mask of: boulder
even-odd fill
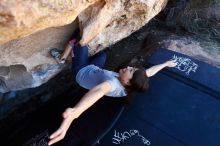
[[[87,44],[92,50],[94,52],[101,50],[104,48],[109,46],[128,36],[134,32],[139,29],[147,23],[165,7],[167,3],[167,0],[131,0],[133,1],[127,0],[106,0],[105,3],[95,3],[86,9],[86,10],[79,14],[79,20],[81,29],[82,27],[83,33],[82,38],[80,42],[83,45]]]
[[[56,0],[34,0],[30,1],[14,0],[2,0],[0,3],[0,52],[0,70],[0,92],[7,92],[11,90],[18,90],[26,88],[36,87],[46,82],[61,71],[64,68],[58,64],[48,53],[51,48],[55,47],[63,50],[75,28],[79,27],[81,32],[81,36],[80,44],[89,46],[91,55],[111,45],[128,36],[143,26],[156,15],[166,6],[167,0],[86,0],[74,0],[70,1]]]
[[[0,44],[6,43],[11,40],[21,38],[27,36],[45,28],[63,26],[72,23],[78,15],[80,13],[84,10],[90,5],[99,0],[91,0],[87,1],[83,0],[33,0],[29,1],[17,0],[0,0],[0,33],[1,31],[0,40]]]

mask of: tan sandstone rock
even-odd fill
[[[0,45],[0,72],[0,92],[38,86],[46,82],[55,75],[60,72],[61,69],[48,53],[50,48],[55,47],[63,49],[73,31],[77,26],[76,21],[70,25],[76,18],[78,15],[82,36],[80,43],[83,45],[87,44],[90,48],[90,54],[93,54],[118,41],[128,36],[132,33],[140,28],[144,25],[164,8],[168,0],[33,0],[29,1],[19,0],[0,0]],[[16,74],[19,75],[16,79]],[[15,84],[13,86],[13,80]]]
[[[105,4],[95,3],[89,7],[78,16],[83,31],[83,35],[81,40],[81,44],[88,44],[94,53],[95,52],[107,47],[128,36],[132,33],[139,29],[143,26],[163,9],[167,5],[167,0],[105,0]]]
[[[45,28],[61,26],[72,23],[78,15],[80,13],[90,5],[94,3],[94,2],[98,0],[41,0],[0,0],[0,31],[1,32],[0,39],[0,45],[11,40],[20,38],[34,33],[39,30],[45,29]]]

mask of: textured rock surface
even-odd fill
[[[16,90],[25,88],[38,86],[46,82],[56,74],[59,73],[62,68],[52,59],[48,53],[49,49],[53,47],[57,47],[63,49],[74,29],[73,24],[62,27],[56,27],[58,26],[62,26],[71,22],[79,15],[79,19],[82,36],[80,43],[84,45],[88,44],[90,48],[90,53],[93,54],[102,49],[128,36],[133,32],[137,30],[144,25],[164,8],[168,0],[91,0],[87,1],[83,0],[64,1],[58,0],[51,0],[47,1],[43,0],[34,0],[30,1],[14,0],[8,1],[4,0],[0,2],[0,43],[5,43],[0,46],[0,65],[2,72],[0,75],[0,92],[6,92],[10,90]],[[16,74],[22,74],[22,76],[16,76]],[[17,83],[12,86],[12,82]]]
[[[78,26],[77,23],[73,23],[62,27],[49,28],[18,40],[14,40],[4,44],[0,46],[0,88],[0,92],[6,92],[12,90],[16,90],[38,86],[46,82],[56,74],[62,69],[50,55],[48,52],[50,48],[54,47],[59,48],[63,48],[72,34],[73,30]]]
[[[19,0],[0,0],[0,33],[1,31],[0,40],[0,45],[11,40],[23,37],[31,34],[39,30],[45,29],[45,28],[61,26],[68,24],[74,21],[78,14],[88,7],[89,5],[93,4],[96,0],[91,0],[87,1],[83,0],[33,0],[29,1]]]
[[[126,37],[143,26],[157,14],[166,6],[167,0],[131,0],[133,1],[127,0],[106,0],[105,4],[101,3],[96,3],[85,10],[84,12],[80,13],[79,18],[80,23],[83,29],[83,33],[81,41],[81,44],[87,44],[95,51],[102,49],[109,46]]]

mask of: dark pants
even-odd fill
[[[72,59],[72,69],[74,81],[75,81],[76,76],[79,70],[88,65],[93,64],[101,68],[104,66],[106,59],[106,53],[103,51],[100,52],[89,58],[88,57],[88,48],[87,46],[83,46],[83,47],[79,44],[78,44],[73,48],[74,56]]]

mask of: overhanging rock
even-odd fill
[[[143,26],[164,8],[168,0],[92,0],[86,1],[82,0],[64,1],[60,0],[52,1],[37,0],[29,1],[10,0],[10,1],[4,0],[0,2],[0,43],[3,45],[0,45],[0,67],[7,68],[11,74],[12,68],[18,69],[16,66],[22,67],[22,75],[27,75],[27,78],[23,77],[23,79],[28,80],[24,84],[22,79],[17,79],[16,74],[9,76],[1,76],[0,80],[1,86],[0,92],[4,92],[38,86],[46,82],[51,78],[62,70],[51,57],[48,52],[53,47],[63,49],[75,28],[79,26],[82,34],[81,44],[89,46],[91,55],[113,44],[126,37]],[[69,24],[75,20],[78,15],[79,24],[75,23]],[[13,87],[8,84],[11,83],[15,83]]]

